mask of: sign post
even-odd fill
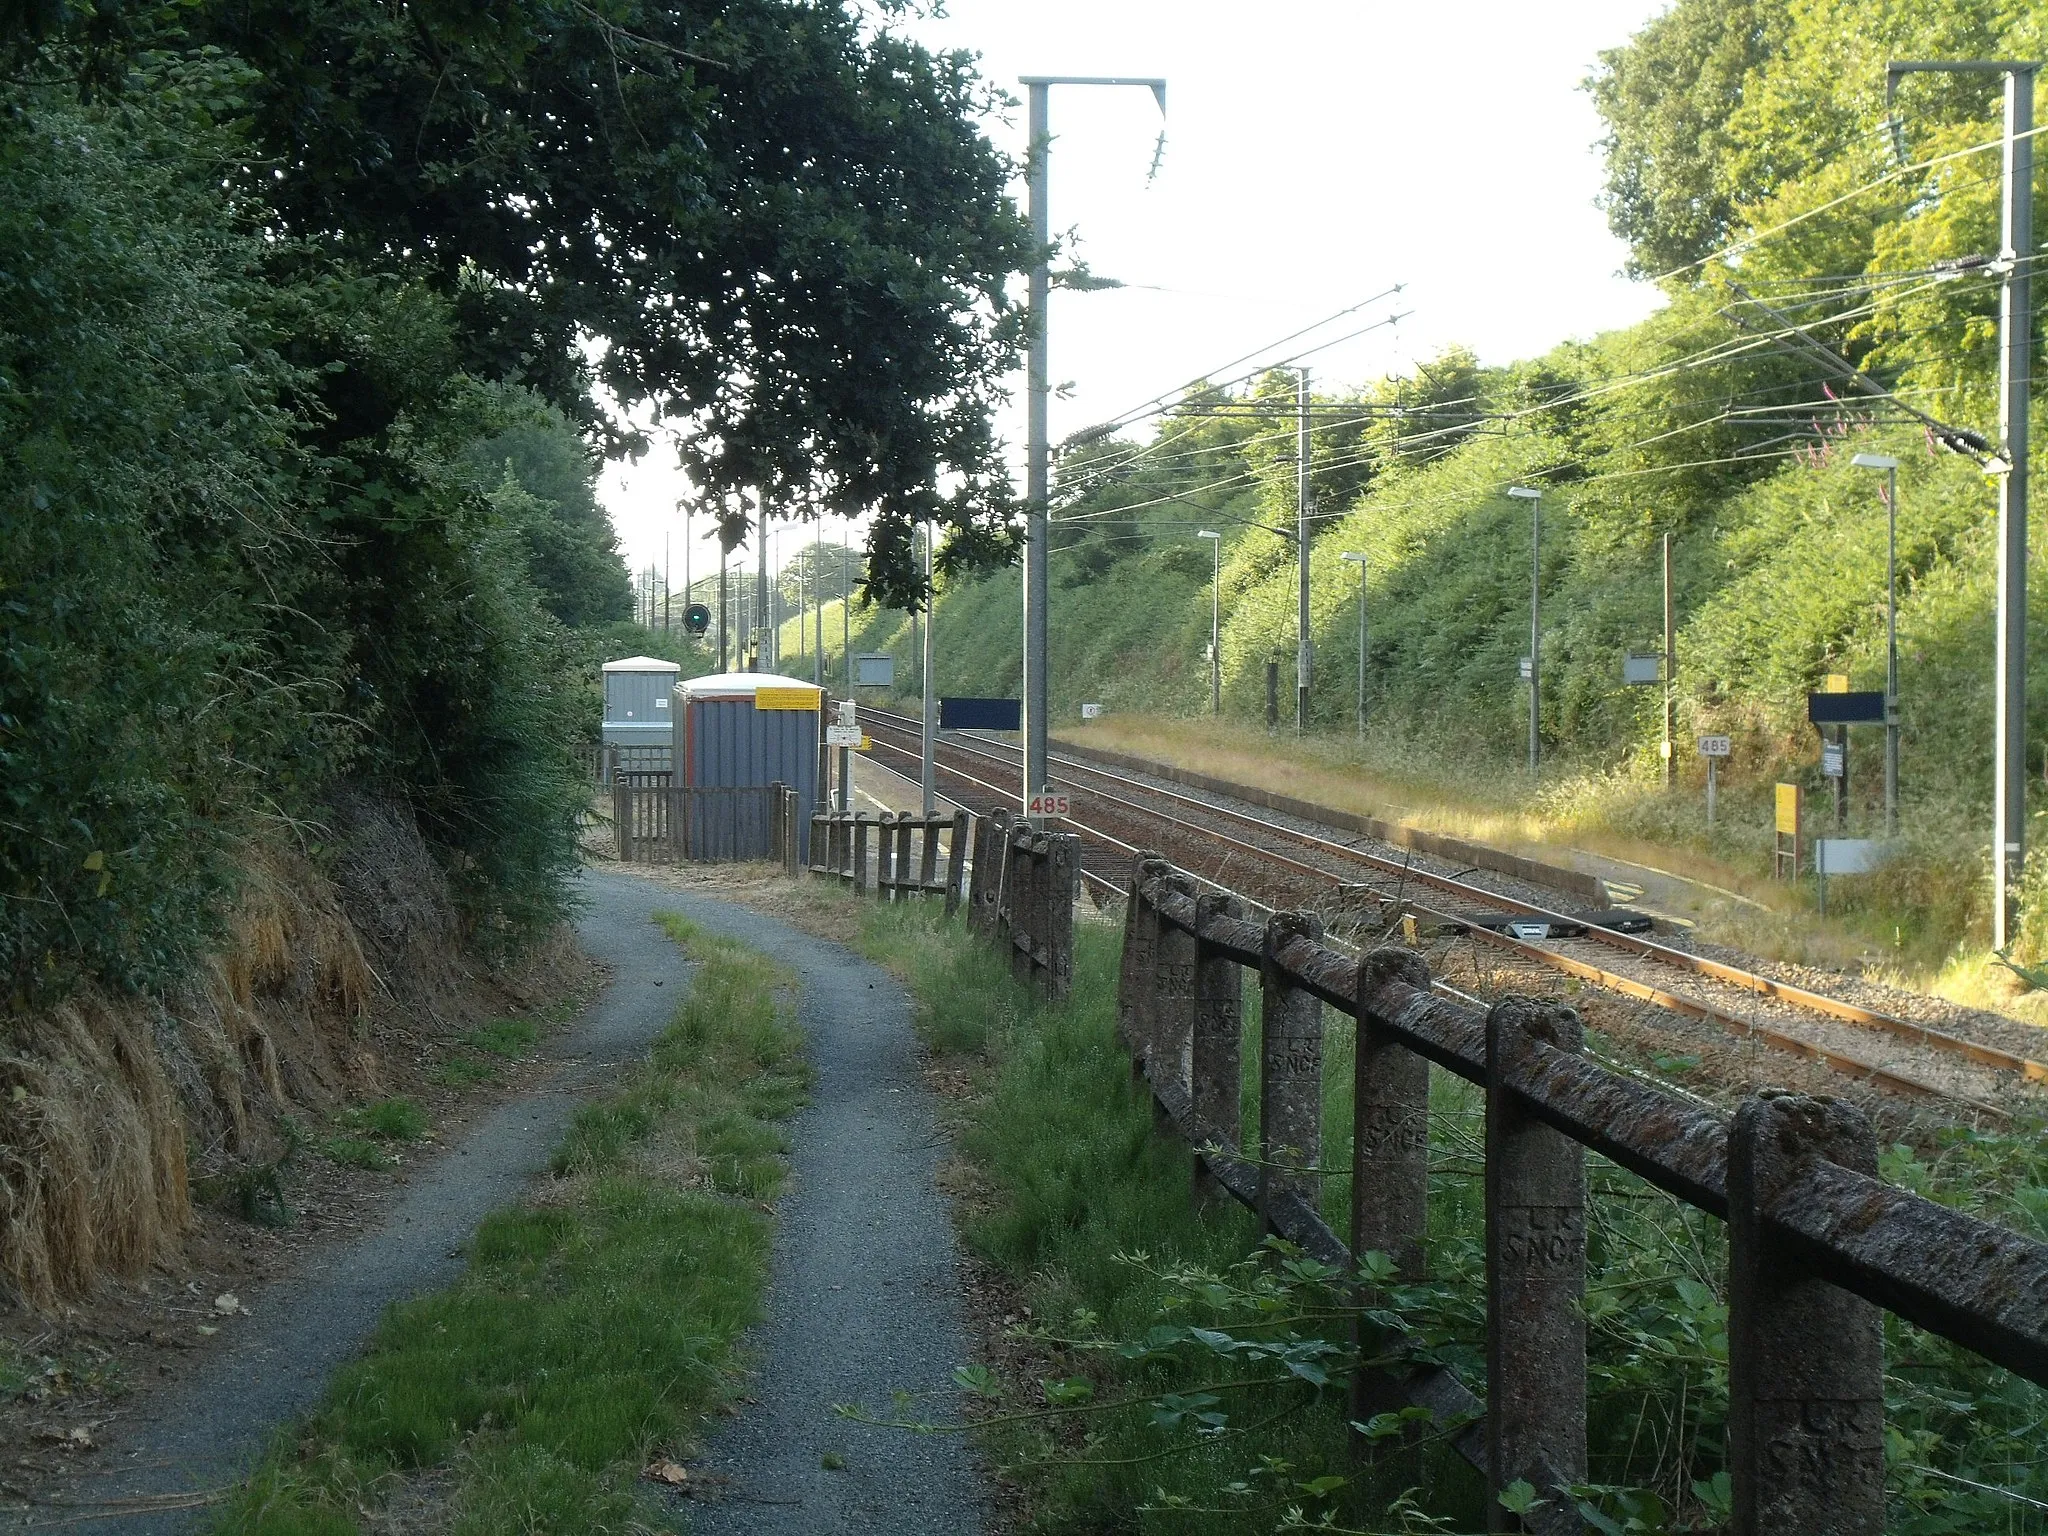
[[[838,811],[848,813],[852,808],[852,785],[851,748],[840,744],[838,751]],[[858,707],[856,701],[847,700],[837,703],[839,729],[852,731],[858,737]]]
[[[1707,774],[1706,789],[1706,825],[1710,830],[1716,825],[1717,773],[1718,762],[1731,754],[1732,741],[1728,735],[1701,735],[1698,739],[1698,752],[1706,761]]]
[[[1801,838],[1803,795],[1799,784],[1779,783],[1775,787],[1775,802],[1773,878],[1797,880],[1801,861]]]
[[[1836,830],[1845,829],[1848,798],[1847,726],[1858,723],[1882,723],[1887,719],[1886,696],[1882,691],[1850,691],[1848,677],[1840,673],[1826,676],[1822,691],[1808,694],[1808,719],[1821,733],[1823,741],[1823,774],[1833,780]],[[1832,743],[1826,726],[1835,726]]]

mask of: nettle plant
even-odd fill
[[[1360,1370],[1402,1377],[1423,1366],[1444,1366],[1484,1397],[1485,1266],[1476,1224],[1478,1165],[1458,1148],[1456,1117],[1449,1115],[1434,1181],[1430,1279],[1403,1283],[1388,1255],[1368,1252],[1351,1273],[1321,1263],[1275,1237],[1235,1264],[1213,1268],[1123,1252],[1114,1262],[1155,1300],[1156,1318],[1140,1331],[1109,1329],[1095,1310],[1078,1308],[1060,1324],[1023,1320],[1008,1331],[1023,1356],[1059,1369],[1024,1386],[983,1364],[959,1367],[953,1382],[975,1401],[970,1424],[940,1426],[909,1414],[875,1420],[856,1407],[842,1413],[911,1430],[978,1428],[1021,1478],[1150,1462],[1156,1485],[1137,1510],[1153,1529],[1176,1531],[1314,1531],[1353,1536],[1459,1532],[1486,1524],[1478,1480],[1450,1444],[1471,1422],[1409,1406],[1356,1419],[1349,1410],[1351,1380]],[[1592,1532],[1682,1536],[1724,1530],[1732,1512],[1732,1486],[1723,1465],[1727,1408],[1726,1252],[1722,1226],[1606,1162],[1589,1160],[1587,1315],[1590,1481],[1559,1491]],[[2038,1452],[2048,1393],[1943,1340],[1888,1318],[1886,1344],[1889,1529],[1910,1536],[1971,1532],[2048,1533],[2048,1470]],[[1894,1182],[2031,1232],[2048,1226],[2048,1155],[2038,1134],[1947,1129],[1883,1153],[1883,1173]],[[1496,1495],[1507,1511],[1531,1515],[1547,1496],[1519,1481]]]

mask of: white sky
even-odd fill
[[[1161,121],[1147,90],[1056,86],[1051,93],[1051,222],[1096,273],[1146,288],[1054,295],[1048,328],[1052,381],[1072,391],[1049,407],[1054,441],[1399,282],[1407,287],[1329,334],[1398,309],[1410,317],[1308,360],[1322,386],[1362,383],[1460,342],[1497,364],[1643,318],[1659,301],[1655,291],[1617,276],[1625,252],[1592,202],[1601,185],[1598,118],[1580,85],[1601,50],[1618,45],[1663,8],[1663,0],[1468,0],[1449,6],[1374,0],[1278,0],[1260,8],[1219,0],[949,0],[945,17],[916,20],[908,30],[931,47],[980,52],[983,74],[1020,98],[1007,120],[986,125],[994,142],[1021,157],[1026,136],[1019,74],[1166,76],[1168,145],[1157,180],[1145,181]],[[674,509],[689,488],[660,447],[637,465],[608,465],[600,489],[632,566],[661,561],[667,536],[675,585],[683,581],[682,518]],[[1022,370],[1017,405],[1001,422],[1022,488]],[[698,540],[693,574],[715,570],[716,545]]]

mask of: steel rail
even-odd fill
[[[2005,1110],[1969,1095],[1933,1085],[1849,1053],[1829,1048],[1711,1003],[1683,996],[1517,937],[1470,924],[1465,916],[1407,901],[1416,913],[1466,928],[1470,937],[1656,1006],[1722,1024],[1733,1032],[1912,1096],[1945,1099],[2001,1119],[2011,1118]],[[1496,905],[1562,923],[1567,917],[1448,877],[1437,876],[1336,843],[1082,764],[1082,771],[1280,834],[1324,851],[1448,889],[1480,905]],[[1835,1000],[1753,976],[1760,985],[1749,988],[1784,1002],[1861,1024],[1884,1020],[1898,1027],[1892,1032],[1934,1050],[1950,1052],[2039,1081],[2048,1081],[2048,1066],[1904,1021],[1857,1008],[1853,1017],[1808,1004],[1808,998],[1833,1005]],[[1316,880],[1334,880],[1331,872],[1151,807],[1099,791],[1091,791],[1120,808],[1283,866]],[[1720,970],[1751,978],[1752,974],[1732,967],[1687,964],[1699,958],[1657,944],[1638,952],[1726,981]],[[1068,817],[1069,824],[1131,853],[1129,846]],[[1002,761],[994,754],[953,741],[947,748],[989,760]],[[886,723],[881,729],[906,730],[889,711],[866,710]],[[982,784],[958,769],[955,775]],[[1591,925],[1587,937],[1602,936]]]

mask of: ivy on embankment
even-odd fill
[[[1138,1530],[1162,1536],[1250,1536],[1291,1529],[1364,1534],[1485,1530],[1485,1489],[1444,1443],[1457,1427],[1385,1414],[1365,1425],[1382,1450],[1369,1464],[1353,1458],[1344,1387],[1354,1356],[1346,1277],[1260,1238],[1250,1215],[1230,1203],[1192,1204],[1188,1148],[1154,1129],[1152,1108],[1114,1037],[1119,935],[1112,925],[1078,923],[1072,1000],[1050,1007],[1013,981],[1000,955],[924,908],[863,908],[863,945],[909,980],[926,1044],[967,1071],[973,1092],[953,1113],[957,1149],[974,1174],[959,1213],[967,1245],[1006,1276],[1017,1297],[996,1363],[963,1362],[957,1376],[991,1457],[1023,1491],[1032,1532]],[[1589,1483],[1574,1491],[1590,1530],[1669,1536],[1724,1530],[1731,1506],[1723,1458],[1727,1400],[1725,1228],[1604,1160],[1588,1154]],[[1888,1530],[1908,1536],[2048,1532],[2048,1471],[2039,1454],[2048,1393],[1960,1348],[1886,1318]],[[1363,1261],[1388,1303],[1364,1317],[1373,1356],[1446,1365],[1484,1396],[1483,1099],[1469,1084],[1433,1073],[1428,1283],[1397,1286],[1382,1254]],[[1881,1153],[1886,1179],[2036,1237],[2048,1237],[2048,1156],[2037,1126],[2000,1133],[1938,1128]],[[1340,1232],[1349,1219],[1351,1020],[1331,1013],[1326,1041],[1322,1211]],[[1246,1138],[1257,1134],[1258,987],[1245,995]]]
[[[472,1536],[516,1530],[673,1529],[638,1481],[644,1468],[681,1462],[707,1415],[733,1396],[735,1342],[761,1316],[772,1227],[763,1207],[787,1174],[785,1121],[804,1101],[810,1081],[787,974],[756,952],[665,913],[658,920],[699,967],[674,1019],[618,1090],[580,1109],[552,1159],[551,1175],[526,1202],[488,1217],[470,1242],[468,1273],[448,1290],[391,1307],[363,1359],[339,1373],[317,1412],[284,1434],[257,1474],[234,1492],[214,1529],[221,1536],[325,1536],[351,1533],[400,1495],[435,1505],[434,1527]]]

